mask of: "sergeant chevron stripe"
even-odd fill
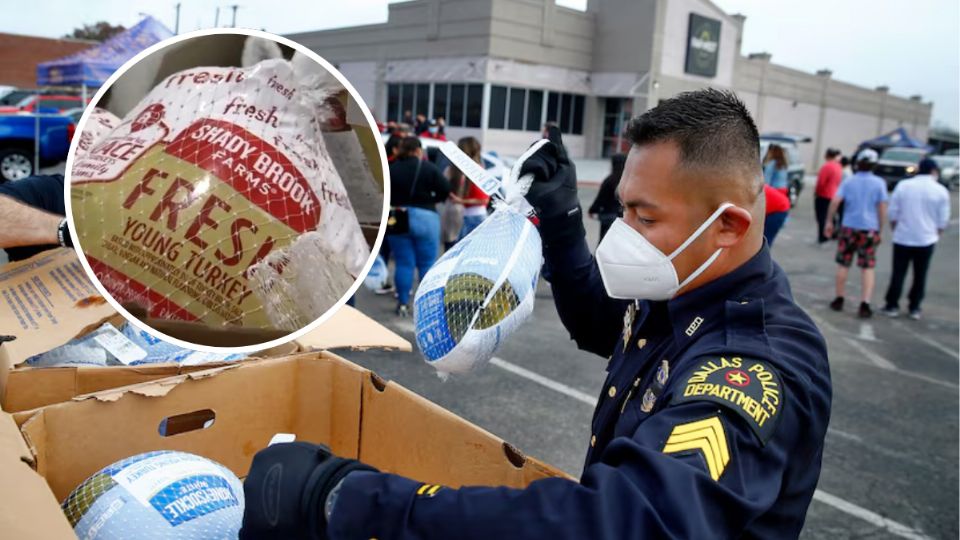
[[[727,441],[723,426],[718,416],[675,426],[672,431],[663,449],[663,453],[670,454],[692,451],[700,451],[703,455],[707,464],[710,475],[716,482],[723,473],[730,459]]]

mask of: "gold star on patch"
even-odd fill
[[[730,382],[741,385],[745,384],[747,381],[743,374],[739,372],[733,372],[729,374],[728,373],[727,378]]]

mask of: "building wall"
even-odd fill
[[[380,75],[379,63],[374,61],[365,61],[363,62],[343,62],[337,65],[338,69],[357,91],[362,99],[371,109],[375,117],[381,118],[384,105],[381,101],[383,92],[377,90],[383,85],[379,81],[383,79]]]
[[[543,64],[590,71],[593,57],[594,18],[592,14],[557,6],[553,0],[489,0],[492,5],[492,18],[489,54],[494,57],[509,58],[534,64]]]
[[[0,85],[6,85],[24,88],[37,88],[37,79],[36,68],[39,63],[60,58],[97,45],[95,41],[68,39],[53,39],[4,33],[0,33]]]
[[[592,69],[596,72],[612,72],[642,74],[649,72],[651,68],[652,50],[656,17],[656,0],[588,0],[587,11],[594,15],[595,27],[593,51]]]

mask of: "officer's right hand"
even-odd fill
[[[526,199],[534,209],[540,224],[540,234],[545,246],[562,245],[583,237],[585,233],[582,221],[582,214],[577,191],[577,184],[575,166],[569,160],[563,147],[559,130],[551,127],[548,133],[549,141],[543,144],[520,164],[520,177],[530,174],[534,175],[534,181],[526,195]]]
[[[326,538],[326,521],[324,510],[327,494],[350,472],[361,470],[376,470],[355,460],[335,457],[325,446],[302,442],[291,442],[271,445],[254,456],[250,471],[244,482],[245,507],[242,526],[239,536],[240,540],[288,539],[293,540],[322,540]]]

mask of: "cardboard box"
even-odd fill
[[[33,368],[18,366],[28,358],[54,348],[109,321],[117,325],[125,321],[98,293],[87,277],[73,250],[59,249],[42,253],[30,259],[0,267],[0,334],[16,338],[0,343],[0,409],[10,412],[25,410],[68,400],[79,395],[210,368],[216,364],[198,366],[152,365],[121,367],[78,366],[53,368]],[[275,357],[301,351],[344,348],[357,349],[376,348],[411,351],[410,343],[349,306],[344,306],[318,328],[295,341],[258,352],[255,357]],[[193,328],[194,333],[204,332],[204,328]]]
[[[384,471],[406,475],[420,481],[456,487],[463,485],[498,485],[522,487],[541,477],[567,477],[563,472],[526,456],[502,440],[396,384],[384,381],[373,373],[326,351],[238,364],[75,398],[71,401],[9,416],[0,412],[0,516],[0,530],[14,531],[10,538],[71,538],[58,503],[88,476],[114,461],[146,451],[167,449],[191,452],[219,461],[243,478],[254,456],[277,433],[295,433],[298,439],[326,444],[338,455],[357,458]],[[161,421],[169,432],[188,430],[173,435],[160,436]],[[4,521],[17,516],[16,524]]]

